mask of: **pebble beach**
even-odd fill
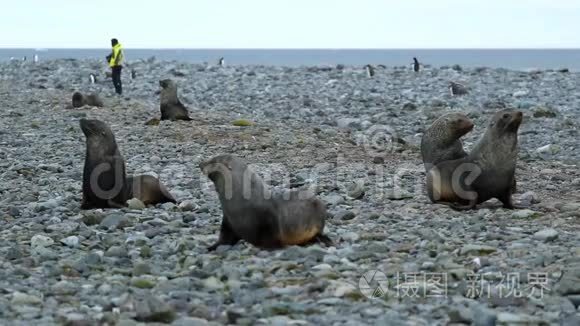
[[[375,75],[369,78],[362,66],[223,66],[151,59],[128,61],[123,71],[123,96],[115,96],[104,60],[80,59],[0,63],[0,325],[394,325],[580,325],[580,73],[561,70],[518,71],[498,68],[426,67],[416,74],[410,67],[375,67]],[[422,134],[437,117],[450,112],[464,112],[476,127],[462,139],[468,151],[481,136],[494,112],[506,108],[520,109],[524,115],[518,138],[517,190],[513,200],[523,209],[505,210],[496,199],[479,205],[477,210],[461,212],[430,202],[424,189],[425,173],[419,149]],[[223,213],[212,183],[199,171],[199,162],[226,152],[244,158],[275,189],[313,187],[329,209],[324,233],[335,242],[330,248],[321,244],[267,251],[243,242],[210,253],[205,249],[216,241]],[[159,178],[178,202],[148,207],[134,205],[121,209],[80,210],[85,138],[78,124],[81,118],[102,120],[112,128],[129,174],[152,174]],[[193,121],[146,123],[159,116],[159,79],[173,79]],[[99,94],[105,107],[68,108],[74,91]],[[452,97],[448,88],[450,80],[467,86],[469,94]],[[91,72],[98,76],[95,85],[88,82]]]

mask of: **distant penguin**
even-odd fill
[[[454,82],[451,81],[449,84],[449,89],[452,96],[457,96],[469,94],[467,89],[464,85]]]
[[[373,67],[369,64],[368,63],[365,67],[367,74],[368,77],[373,77],[375,75],[375,71]]]
[[[40,62],[39,61],[39,57],[38,54],[34,54],[33,58],[33,62],[36,63]]]
[[[419,72],[420,68],[420,64],[416,57],[413,57],[413,61],[414,61],[413,65],[413,69],[415,72]]]
[[[89,76],[89,80],[91,84],[95,84],[97,81],[96,77],[92,72]]]
[[[27,58],[25,55],[22,59],[23,63],[24,62],[28,59]]]
[[[225,61],[223,57],[222,56],[219,60],[219,66],[223,67],[225,65]]]
[[[132,79],[136,79],[136,73],[135,69],[131,69],[131,77]]]

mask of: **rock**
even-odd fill
[[[517,98],[526,96],[527,94],[528,96],[528,91],[524,90],[521,90],[517,91],[513,93],[513,97]]]
[[[35,249],[41,247],[46,247],[50,246],[54,244],[54,239],[53,241],[50,237],[38,234],[36,235],[35,235],[31,238],[30,243],[31,248]]]
[[[358,289],[354,286],[350,284],[346,283],[339,285],[334,291],[334,296],[337,297],[343,297],[349,295],[349,294],[360,293]]]
[[[30,295],[25,293],[18,292],[14,292],[12,295],[11,302],[10,300],[11,305],[15,306],[28,305],[41,305],[43,301],[40,297],[34,295]]]
[[[401,189],[393,189],[389,191],[388,190],[386,195],[387,199],[392,200],[400,200],[409,199],[413,198],[413,195],[405,190]]]
[[[536,118],[555,118],[557,115],[555,111],[551,109],[545,108],[538,108],[534,111],[533,116]]]
[[[528,315],[521,314],[517,314],[505,312],[500,312],[497,316],[497,321],[500,325],[504,324],[513,325],[523,325],[540,324],[541,320],[536,317]]]
[[[365,194],[364,180],[358,180],[356,181],[351,183],[348,188],[347,190],[348,192],[348,196],[354,199],[361,199]]]
[[[244,119],[237,119],[232,122],[232,125],[237,126],[243,127],[255,125],[254,124],[252,121]]]
[[[138,199],[137,198],[133,198],[127,201],[128,207],[129,209],[138,210],[142,210],[146,208],[145,204]]]
[[[207,320],[199,318],[193,317],[183,317],[176,320],[171,323],[172,326],[208,326],[209,324]]]
[[[216,278],[212,276],[208,278],[203,281],[203,284],[206,289],[213,290],[220,290],[224,288],[224,284]]]
[[[341,211],[335,215],[335,218],[341,220],[350,220],[354,219],[356,215],[351,211],[348,211],[344,210],[346,211]]]
[[[9,248],[5,256],[5,259],[8,261],[19,259],[23,257],[23,255],[22,251],[19,246],[13,246]]]
[[[548,242],[553,241],[558,238],[558,233],[555,229],[549,228],[548,229],[544,229],[534,233],[534,239],[541,241]]]
[[[194,201],[190,200],[185,200],[180,203],[179,204],[178,206],[181,211],[193,211],[199,208],[195,203]]]
[[[105,256],[108,257],[126,257],[128,253],[127,254],[127,250],[123,247],[119,246],[112,246],[105,252]]]
[[[519,198],[520,204],[524,206],[530,206],[533,204],[539,203],[540,201],[536,194],[534,192],[530,191],[529,191],[519,196]],[[527,217],[523,217],[521,218],[525,218]]]
[[[343,197],[337,194],[332,194],[334,195],[328,195],[328,196],[324,198],[324,200],[328,205],[335,206],[342,204],[345,201]]]
[[[384,158],[379,156],[374,156],[372,162],[375,164],[383,164],[385,163],[385,159]]]
[[[557,154],[560,150],[559,146],[553,144],[550,144],[543,146],[536,149],[537,154],[538,153],[549,154]]]
[[[176,316],[174,310],[162,300],[154,296],[150,295],[147,295],[143,298],[139,298],[134,301],[134,304],[136,315],[135,319],[139,321],[146,322],[172,323]]]
[[[78,247],[79,245],[79,238],[76,236],[70,236],[60,240],[61,243],[69,247],[74,248]]]
[[[153,118],[149,120],[145,123],[145,125],[152,126],[158,126],[160,124],[160,120],[157,118]]]
[[[470,308],[473,318],[473,326],[495,326],[497,321],[497,315],[494,311],[483,306],[479,304],[475,304]]]
[[[151,274],[151,268],[149,264],[145,262],[138,262],[134,264],[133,269],[133,276],[139,276],[147,274]]]
[[[104,218],[100,224],[100,227],[109,230],[122,229],[131,225],[130,220],[125,215],[119,214],[112,214]]]
[[[512,218],[524,219],[536,217],[540,215],[541,214],[532,210],[526,209],[522,209],[524,210],[518,210],[514,212],[511,214]]]
[[[478,255],[476,256],[490,254],[498,250],[494,247],[483,245],[477,245],[469,244],[463,246],[460,251],[461,256],[462,255]]]

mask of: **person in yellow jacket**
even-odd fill
[[[121,74],[123,58],[124,57],[123,50],[121,45],[116,38],[111,39],[112,48],[112,52],[107,58],[108,63],[112,70],[112,78],[116,93],[120,95],[122,94],[122,89]]]

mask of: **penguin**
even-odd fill
[[[413,65],[413,69],[415,72],[419,72],[420,68],[420,64],[416,57],[413,57],[413,61],[414,61]]]
[[[369,77],[373,77],[375,75],[375,71],[373,67],[369,64],[368,64],[364,67],[366,68],[367,76]]]
[[[449,85],[449,89],[452,96],[457,96],[469,94],[467,89],[464,85],[451,81]]]
[[[91,84],[95,84],[97,81],[96,77],[92,72],[89,76],[89,80]]]
[[[219,66],[223,67],[225,65],[225,61],[223,57],[222,56],[219,60]]]
[[[33,58],[33,62],[36,63],[38,63],[39,59],[39,58],[38,54],[34,54]]]
[[[27,58],[25,55],[22,59],[23,63],[24,62],[28,59]]]
[[[133,80],[136,79],[136,73],[135,69],[131,69],[131,77]]]

